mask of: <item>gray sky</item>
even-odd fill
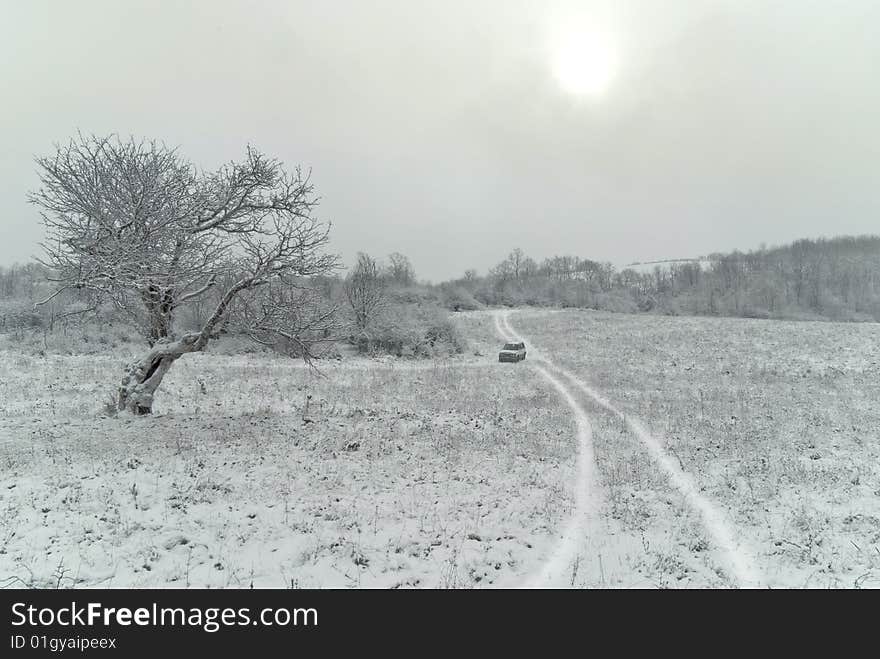
[[[397,250],[410,256],[420,277],[436,280],[457,276],[471,266],[483,272],[517,246],[538,259],[554,254],[573,254],[614,263],[689,256],[826,235],[880,232],[880,4],[874,0],[747,0],[571,2],[504,0],[399,0],[252,2],[0,1],[0,214],[0,263],[30,260],[43,233],[37,213],[24,199],[36,183],[34,159],[77,131],[163,138],[205,169],[241,157],[248,142],[292,165],[313,167],[313,181],[324,200],[319,215],[333,221],[333,249],[350,262],[358,249],[380,257]],[[577,95],[560,86],[552,67],[561,31],[583,24],[608,43],[616,65],[609,84],[602,93]]]

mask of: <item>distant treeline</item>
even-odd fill
[[[700,260],[662,262],[652,267],[615,269],[612,265],[573,256],[557,256],[537,261],[518,248],[484,275],[470,269],[460,278],[438,284],[420,283],[408,258],[396,252],[383,261],[362,253],[347,273],[313,280],[312,284],[329,305],[336,307],[345,322],[346,339],[361,352],[378,351],[417,356],[460,351],[464,346],[454,327],[444,319],[443,309],[461,311],[496,306],[537,306],[587,308],[621,312],[649,312],[676,315],[713,315],[763,318],[880,321],[880,235],[799,241],[782,247],[710,255]],[[34,304],[52,294],[51,272],[42,265],[31,263],[0,268],[0,332],[12,333],[33,330],[48,332],[98,318],[102,323],[133,322],[106,302],[97,306],[87,294],[71,289],[35,309]],[[183,326],[197,326],[216,302],[209,295],[176,321]]]
[[[797,241],[790,245],[741,253],[713,254],[701,260],[660,263],[649,270],[628,268],[617,270],[612,265],[569,256],[548,258],[539,263],[517,249],[482,278],[471,271],[461,279],[441,285],[449,303],[467,308],[477,305],[541,305],[603,309],[614,311],[650,311],[671,314],[714,315],[767,318],[849,320],[880,320],[880,235]]]
[[[880,235],[812,240],[800,240],[789,245],[746,252],[718,253],[699,260],[659,263],[648,271],[629,268],[618,270],[611,265],[571,256],[557,256],[538,262],[517,249],[482,278],[471,270],[460,279],[441,285],[448,306],[470,308],[481,305],[533,305],[590,308],[617,311],[791,319],[880,320]]]

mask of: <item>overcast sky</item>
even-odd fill
[[[472,267],[484,272],[517,245],[536,258],[570,253],[616,264],[778,244],[802,237],[880,232],[880,3],[875,0],[789,0],[574,2],[495,0],[230,1],[172,2],[0,0],[0,131],[0,264],[28,260],[37,252],[42,230],[36,209],[25,202],[36,183],[34,155],[46,155],[77,131],[155,137],[175,146],[199,166],[212,169],[243,154],[248,142],[289,164],[309,166],[322,201],[319,215],[333,222],[333,248],[349,263],[358,250],[380,257],[397,250],[410,257],[420,277],[440,281]],[[577,25],[601,41],[613,64],[601,92],[574,94],[553,75],[561,35]]]

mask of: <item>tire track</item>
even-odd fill
[[[585,539],[596,527],[597,506],[596,502],[599,496],[594,486],[597,478],[592,440],[592,427],[586,413],[563,382],[538,363],[531,366],[542,375],[557,391],[573,412],[577,426],[578,456],[577,481],[575,485],[575,509],[566,525],[561,538],[539,573],[526,580],[524,587],[545,587],[558,588],[570,585],[566,580],[571,567],[583,552]],[[495,325],[497,333],[506,341],[516,341],[515,335],[509,325],[504,327],[500,316],[495,313]]]
[[[682,495],[689,506],[699,514],[704,527],[721,551],[724,565],[740,587],[761,587],[764,582],[752,550],[743,542],[736,542],[733,528],[726,514],[700,493],[699,488],[693,479],[663,448],[661,442],[648,431],[639,419],[625,414],[598,392],[569,371],[544,358],[544,363],[603,408],[622,420],[645,447],[653,461],[665,474],[671,483]],[[496,313],[496,326],[501,334],[511,336],[516,334],[509,321],[509,312]],[[526,341],[531,350],[535,351],[534,344],[522,334],[518,334],[520,340]]]

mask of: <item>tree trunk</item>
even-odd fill
[[[143,301],[148,313],[148,339],[151,346],[168,338],[171,334],[172,325],[173,293],[171,289],[150,284],[142,294]]]
[[[184,354],[200,350],[203,344],[201,332],[187,335],[175,341],[160,341],[142,358],[128,365],[118,393],[117,408],[121,411],[126,410],[137,415],[144,415],[152,413],[153,397],[163,378],[175,361]]]
[[[147,355],[127,367],[118,394],[117,409],[121,411],[126,410],[138,415],[152,414],[153,396],[167,372],[176,360],[186,353],[201,351],[207,344],[218,325],[222,323],[230,304],[238,293],[254,284],[254,278],[246,278],[235,283],[223,296],[212,314],[199,332],[189,333],[177,340],[161,339],[153,345]],[[170,306],[164,316],[170,324]],[[169,294],[166,301],[171,299]]]
[[[157,313],[153,313],[150,317],[149,334],[149,343],[153,345],[168,338],[171,328],[171,320],[169,316]]]

